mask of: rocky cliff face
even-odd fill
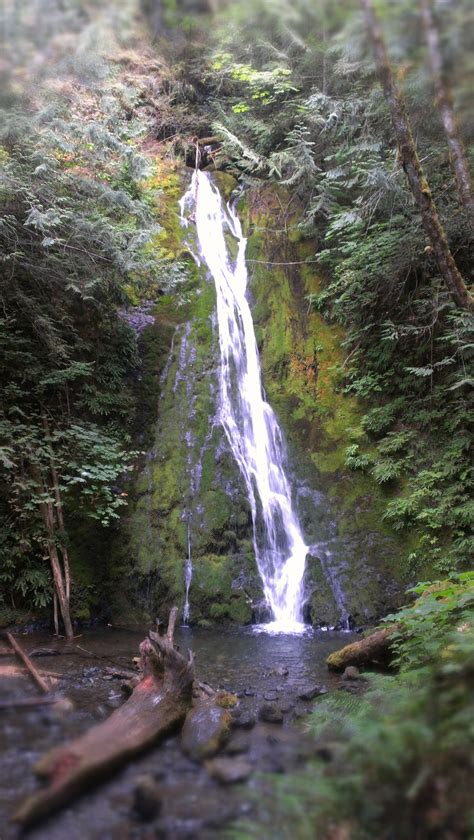
[[[306,567],[307,619],[317,625],[351,621],[358,626],[369,622],[393,607],[403,586],[400,573],[400,555],[404,546],[383,527],[383,495],[374,482],[344,467],[346,449],[361,436],[360,417],[362,412],[355,399],[342,393],[343,333],[308,308],[307,295],[318,288],[319,279],[313,263],[304,261],[314,253],[315,244],[301,241],[297,230],[298,208],[293,196],[267,186],[252,190],[241,199],[239,208],[249,236],[248,252],[253,313],[260,348],[265,389],[285,431],[290,453],[290,466],[301,518],[311,550]],[[129,576],[128,594],[120,584],[114,611],[150,618],[174,604],[184,605],[186,562],[191,554],[193,573],[189,596],[191,621],[201,624],[217,622],[249,623],[256,614],[262,595],[252,548],[250,510],[242,480],[218,421],[218,354],[213,281],[193,265],[181,305],[164,297],[153,310],[154,322],[143,331],[144,381],[157,397],[155,424],[144,436],[151,442],[134,489],[128,524],[130,547],[119,568]],[[168,247],[183,252],[182,233],[177,222],[177,181],[168,192]],[[222,188],[229,190],[234,185],[224,178]]]

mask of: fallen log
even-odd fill
[[[12,635],[12,634],[7,631],[6,636],[11,646],[17,655],[22,661],[31,675],[33,679],[43,693],[49,693],[50,687],[40,674],[31,661],[29,657],[20,645]]]
[[[87,733],[71,742],[53,750],[40,760],[35,769],[38,775],[47,779],[47,786],[31,796],[22,804],[13,819],[24,825],[35,823],[62,807],[73,798],[114,771],[140,752],[161,740],[184,720],[192,702],[193,666],[173,646],[173,633],[178,609],[172,608],[167,633],[163,636],[152,632],[140,646],[143,677],[128,700],[105,721],[95,726]]]
[[[335,671],[344,671],[347,666],[367,667],[371,666],[388,668],[393,658],[392,644],[394,634],[399,627],[395,625],[390,627],[377,630],[370,635],[344,647],[330,654],[326,660],[328,668]]]

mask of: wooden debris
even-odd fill
[[[33,664],[27,653],[23,649],[13,636],[7,630],[6,635],[7,639],[17,655],[22,661],[28,670],[37,685],[43,693],[48,693],[50,691],[50,687]]]
[[[393,657],[391,646],[391,639],[398,626],[392,626],[384,629],[377,630],[370,635],[344,647],[330,654],[326,660],[329,670],[343,671],[349,666],[365,667],[363,666],[388,667]]]
[[[105,721],[95,726],[84,735],[51,751],[37,765],[36,772],[47,781],[47,786],[31,796],[21,805],[14,818],[25,826],[35,823],[62,807],[84,790],[98,782],[146,748],[156,743],[182,723],[192,703],[193,667],[173,646],[173,634],[177,612],[175,607],[171,612],[167,632],[164,636],[152,632],[140,646],[143,677],[128,700]]]

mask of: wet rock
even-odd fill
[[[290,700],[281,700],[279,704],[280,709],[283,713],[287,713],[291,711],[294,707],[294,703]]]
[[[233,708],[237,705],[238,701],[237,695],[231,692],[226,690],[217,692],[215,699],[215,703],[222,708],[226,709]]]
[[[272,675],[283,677],[288,675],[289,673],[289,669],[285,666],[280,666],[275,668],[271,671]]]
[[[320,695],[327,693],[327,688],[323,686],[315,685],[308,685],[299,690],[297,694],[298,699],[305,701],[309,701]]]
[[[252,689],[246,689],[244,692],[245,696],[250,697],[254,697],[256,692]]]
[[[231,738],[231,739],[226,746],[225,751],[228,755],[238,755],[247,752],[250,748],[250,738],[243,732],[236,732]]]
[[[210,775],[222,784],[232,784],[245,781],[250,775],[252,771],[252,767],[249,762],[242,758],[224,757],[216,758],[206,762],[206,768]]]
[[[105,703],[106,706],[111,709],[117,709],[122,703],[123,699],[122,695],[114,694],[110,694],[107,699]]]
[[[94,666],[96,667],[87,667],[83,669],[82,673],[84,677],[90,677],[98,674],[101,670],[98,666]]]
[[[357,686],[349,683],[344,685],[339,686],[338,690],[353,694],[359,694],[361,689]]]
[[[277,700],[278,699],[278,695],[276,691],[274,690],[269,690],[271,691],[266,691],[264,694],[264,698],[266,701],[273,702]]]
[[[135,812],[141,820],[150,821],[154,819],[160,812],[162,805],[162,797],[159,786],[153,777],[149,776],[144,776],[139,779],[134,792],[134,800],[133,807]]]
[[[342,676],[342,679],[346,681],[357,680],[364,680],[360,673],[359,669],[355,665],[346,667]]]
[[[260,706],[258,715],[260,720],[269,723],[278,723],[278,724],[283,722],[283,714],[279,706],[274,703],[265,703]]]
[[[225,742],[229,734],[231,717],[228,711],[212,704],[205,704],[194,707],[187,715],[181,734],[181,744],[183,751],[193,759],[202,760],[215,754]]]
[[[311,710],[305,707],[297,705],[295,708],[293,713],[295,718],[299,719],[305,717],[309,714],[310,714]]]
[[[256,723],[256,719],[255,715],[249,712],[244,712],[232,718],[232,726],[235,728],[250,729],[254,727]]]

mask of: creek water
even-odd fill
[[[308,685],[319,684],[336,691],[343,683],[326,669],[325,657],[350,639],[349,634],[308,632],[304,635],[282,635],[256,634],[249,628],[234,632],[177,629],[176,640],[183,650],[190,648],[195,652],[197,677],[215,687],[223,687],[239,694],[239,704],[235,715],[256,715],[267,694],[285,710],[283,725],[258,723],[250,730],[235,729],[226,748],[229,754],[241,753],[252,766],[252,774],[245,783],[223,787],[211,777],[203,765],[191,761],[181,752],[179,737],[174,735],[27,835],[33,840],[121,840],[132,838],[190,838],[194,840],[226,836],[226,826],[243,818],[258,820],[258,805],[268,788],[265,774],[293,772],[315,756],[315,744],[306,736],[307,714],[319,699],[309,702],[298,698]],[[60,674],[56,688],[74,703],[72,709],[61,712],[49,707],[0,709],[0,837],[5,840],[18,836],[8,819],[18,802],[36,787],[32,767],[39,757],[52,747],[87,730],[124,701],[119,682],[104,672],[107,664],[129,669],[145,630],[129,631],[108,628],[84,633],[61,655],[36,658],[37,667]],[[153,826],[140,820],[132,807],[137,780],[145,774],[158,779],[162,804],[160,815]],[[37,695],[28,677],[18,675],[13,657],[1,656],[0,700]],[[21,638],[26,650],[45,646],[63,648],[46,636],[37,634]],[[272,809],[271,794],[264,807]]]
[[[184,225],[191,219],[195,222],[199,252],[215,283],[220,353],[220,419],[236,462],[243,477],[252,511],[254,551],[266,601],[274,620],[265,627],[268,632],[304,632],[303,615],[303,580],[308,550],[293,502],[292,491],[287,475],[287,452],[280,426],[273,410],[264,397],[259,356],[250,306],[246,297],[248,281],[245,257],[246,242],[240,221],[232,206],[225,206],[218,190],[207,173],[196,170],[190,187],[180,203]]]

